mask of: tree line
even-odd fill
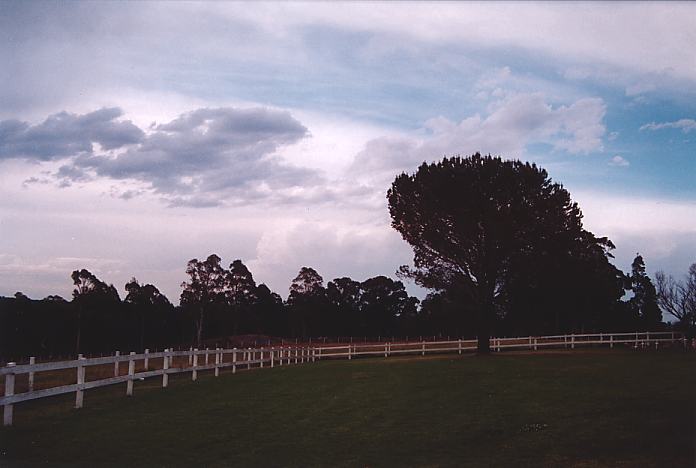
[[[679,327],[692,334],[696,325],[696,264],[692,265],[684,282],[658,272],[655,284],[647,274],[643,257],[637,253],[628,274],[611,264],[613,244],[607,237],[597,237],[582,226],[582,213],[563,186],[550,180],[546,171],[533,164],[476,154],[466,158],[454,157],[430,164],[423,163],[415,173],[398,175],[386,195],[393,226],[414,249],[413,267],[401,266],[397,280],[381,275],[360,282],[344,276],[327,282],[312,267],[302,267],[290,286],[286,300],[263,284],[257,284],[244,262],[235,259],[226,269],[218,255],[189,260],[178,306],[173,305],[154,285],[131,280],[125,286],[126,296],[122,301],[116,289],[85,269],[72,271],[73,297],[69,301],[55,295],[34,301],[19,292],[12,298],[0,298],[0,353],[3,357],[109,352],[118,349],[160,348],[175,345],[216,345],[231,336],[251,334],[304,340],[320,337],[415,337],[423,335],[478,337],[480,352],[488,352],[488,337],[649,330],[663,328],[662,311],[674,317]],[[401,279],[409,278],[430,291],[422,301],[408,294]]]
[[[191,259],[186,268],[189,280],[183,283],[180,303],[177,307],[152,284],[141,284],[135,277],[125,285],[126,296],[121,300],[116,287],[101,280],[86,269],[74,271],[71,276],[74,288],[71,300],[53,295],[34,301],[18,291],[14,297],[0,297],[0,356],[7,358],[105,353],[119,349],[128,350],[159,349],[175,345],[198,346],[222,344],[227,337],[245,335],[306,339],[324,337],[390,337],[447,336],[476,337],[476,315],[475,306],[454,292],[442,291],[431,292],[421,301],[408,294],[402,281],[379,275],[361,282],[347,277],[336,278],[326,283],[315,269],[303,266],[290,285],[290,293],[285,300],[265,285],[256,283],[251,272],[241,260],[235,260],[225,269],[219,256],[213,254],[203,260]],[[658,273],[658,289],[646,274],[643,259],[638,254],[628,275],[615,270],[617,284],[589,295],[588,284],[601,284],[596,272],[581,281],[555,278],[542,289],[524,289],[509,296],[509,309],[495,316],[492,331],[499,336],[659,329],[662,325],[659,304],[666,308],[668,298],[682,324],[693,327],[693,314],[685,314],[687,306],[676,291],[686,289],[687,284]],[[696,282],[696,265],[691,268],[689,281]]]

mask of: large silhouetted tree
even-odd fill
[[[213,253],[204,261],[193,259],[188,262],[186,272],[190,277],[190,281],[182,283],[183,290],[180,299],[180,305],[194,309],[196,317],[196,330],[195,341],[199,347],[203,338],[204,322],[207,312],[214,306],[224,301],[224,293],[226,278],[226,271],[220,266],[221,258]]]
[[[546,252],[549,245],[572,245],[578,243],[592,245],[605,252],[611,245],[608,240],[598,238],[583,229],[580,209],[563,187],[551,181],[546,171],[532,164],[477,154],[470,157],[454,157],[430,164],[423,163],[415,174],[401,174],[394,181],[387,194],[392,225],[414,249],[414,269],[402,267],[402,273],[413,278],[424,287],[442,290],[457,288],[469,297],[477,312],[478,351],[488,354],[491,325],[499,313],[499,298],[503,297],[515,272],[514,265],[530,261]]]

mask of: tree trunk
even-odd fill
[[[198,347],[200,347],[202,342],[203,321],[204,317],[204,310],[202,306],[199,310],[199,319],[197,325],[196,342]]]
[[[488,291],[487,288],[482,288],[480,292],[485,292],[479,296],[483,298],[482,302],[479,307],[477,336],[478,340],[477,345],[477,354],[484,355],[490,354],[490,346],[491,324],[494,312],[493,295],[493,291]]]
[[[144,350],[144,346],[145,326],[145,316],[144,311],[141,311],[141,320],[140,341],[140,350]]]
[[[80,350],[81,332],[81,311],[82,307],[78,305],[77,320],[77,328],[76,341],[76,345],[75,354],[79,354]]]
[[[488,314],[485,307],[482,307],[479,316],[479,320],[477,338],[478,338],[477,349],[477,354],[485,355],[490,354],[490,332],[489,319]]]

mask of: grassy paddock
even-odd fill
[[[136,382],[134,398],[125,398],[125,384],[86,392],[84,410],[70,410],[74,394],[15,406],[15,427],[0,429],[0,466],[68,465],[157,466],[439,466],[694,466],[696,438],[696,355],[672,351],[589,350],[579,351],[534,355],[501,354],[485,358],[470,356],[413,357],[324,362],[309,365],[258,370],[238,374],[224,373],[218,379],[203,374],[195,384],[184,375],[173,378],[168,389],[157,388],[160,380]]]

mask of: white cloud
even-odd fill
[[[476,151],[516,158],[524,157],[527,145],[535,143],[547,143],[556,149],[574,153],[586,153],[603,150],[602,137],[606,131],[603,121],[606,110],[603,100],[598,98],[583,98],[567,106],[553,106],[547,103],[541,93],[519,94],[495,103],[490,114],[484,117],[478,114],[467,118],[457,123],[442,117],[433,118],[424,123],[426,128],[431,131],[431,136],[420,139],[401,137],[385,137],[369,140],[361,152],[357,154],[353,166],[353,172],[374,176],[376,172],[385,171],[392,175],[394,171],[414,169],[418,164],[454,154],[470,155]]]
[[[640,130],[658,130],[668,128],[681,129],[684,133],[688,133],[692,130],[696,130],[696,120],[692,119],[680,119],[680,120],[671,122],[657,123],[654,122],[646,124],[640,127]]]
[[[609,162],[608,164],[612,166],[623,167],[627,167],[630,165],[629,161],[618,155],[615,155]]]

